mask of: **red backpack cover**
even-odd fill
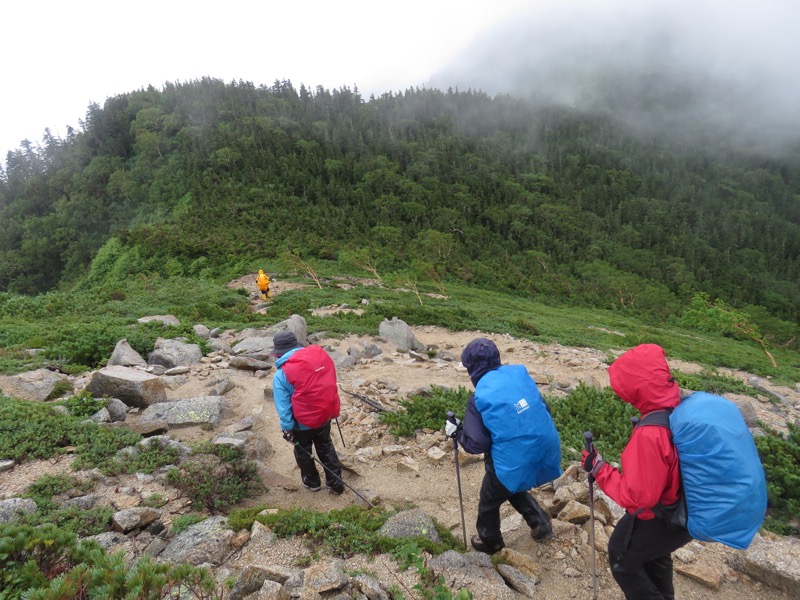
[[[334,363],[325,350],[316,344],[295,351],[281,367],[294,390],[291,400],[294,418],[305,427],[312,428],[320,427],[340,414],[340,404]]]

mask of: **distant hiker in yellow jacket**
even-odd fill
[[[269,288],[270,284],[270,278],[264,271],[260,269],[257,276],[256,281],[261,294],[262,299],[266,301],[271,295]]]

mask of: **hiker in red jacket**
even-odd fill
[[[331,420],[339,416],[340,401],[334,363],[322,347],[315,345],[303,347],[291,331],[275,334],[272,356],[276,356],[276,372],[273,378],[274,400],[284,438],[294,445],[294,453],[304,487],[315,492],[321,490],[321,478],[311,451],[313,446],[316,450],[318,459],[323,466],[327,488],[334,494],[340,494],[345,490],[341,475],[341,465],[331,438]]]
[[[583,451],[583,468],[593,476],[603,491],[627,511],[619,521],[609,541],[608,550],[612,574],[628,600],[674,600],[672,552],[688,543],[692,539],[686,528],[672,528],[667,522],[681,499],[681,482],[677,452],[672,443],[669,429],[662,427],[636,427],[621,455],[621,470],[608,464],[597,451]],[[663,348],[654,344],[642,344],[622,354],[608,369],[611,387],[620,398],[638,409],[643,417],[654,411],[672,410],[680,403],[680,388],[671,375]]]

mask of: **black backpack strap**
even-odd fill
[[[635,426],[638,427],[651,425],[664,427],[668,429],[670,428],[670,417],[672,410],[670,409],[665,409],[651,412],[639,419]]]

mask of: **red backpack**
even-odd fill
[[[281,367],[294,390],[291,400],[294,418],[305,427],[312,428],[320,427],[340,414],[340,404],[334,363],[325,350],[316,344],[295,351]]]

